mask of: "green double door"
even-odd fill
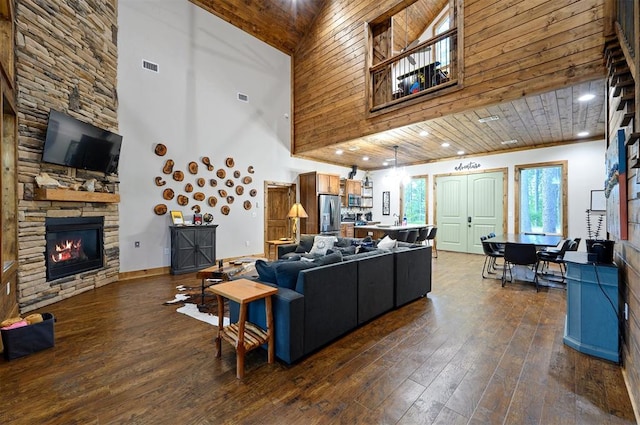
[[[436,204],[437,242],[438,249],[451,251],[483,254],[480,237],[492,233],[503,234],[504,213],[506,202],[504,183],[505,173],[501,171],[463,175],[436,176]]]

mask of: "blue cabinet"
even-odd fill
[[[618,305],[619,295],[618,268],[613,264],[595,264],[587,262],[587,254],[582,252],[567,252],[565,258],[567,269],[567,311],[564,338],[565,344],[581,352],[615,362],[620,361]]]

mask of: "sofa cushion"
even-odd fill
[[[397,240],[390,238],[388,235],[378,242],[377,247],[378,249],[389,250],[396,247],[397,243]]]
[[[335,236],[326,236],[318,235],[315,236],[313,245],[309,253],[312,254],[316,254],[325,255],[327,250],[332,248],[337,239]]]
[[[313,262],[301,261],[285,261],[275,265],[276,285],[290,289],[295,289],[298,276],[300,270],[316,267],[319,266]]]
[[[264,282],[272,283],[276,283],[276,276],[275,272],[274,263],[263,261],[265,260],[257,260],[255,264],[256,271],[258,272],[259,279]]]
[[[313,260],[314,264],[317,266],[326,265],[341,262],[343,259],[342,253],[340,251],[336,251],[321,257],[319,257]]]
[[[332,252],[340,252],[343,256],[348,255],[352,255],[356,253],[356,246],[339,247],[334,245],[333,249],[327,251],[327,254],[330,254]]]

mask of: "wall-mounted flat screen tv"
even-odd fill
[[[43,150],[42,160],[50,163],[111,174],[117,173],[121,147],[122,136],[84,122],[58,111],[51,109],[49,115],[47,130]]]

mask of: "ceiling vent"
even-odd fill
[[[245,102],[249,102],[249,100],[248,95],[241,93],[237,93],[237,97],[239,101]]]
[[[157,73],[159,73],[159,65],[157,64],[143,59],[142,63],[142,67],[147,70]]]

